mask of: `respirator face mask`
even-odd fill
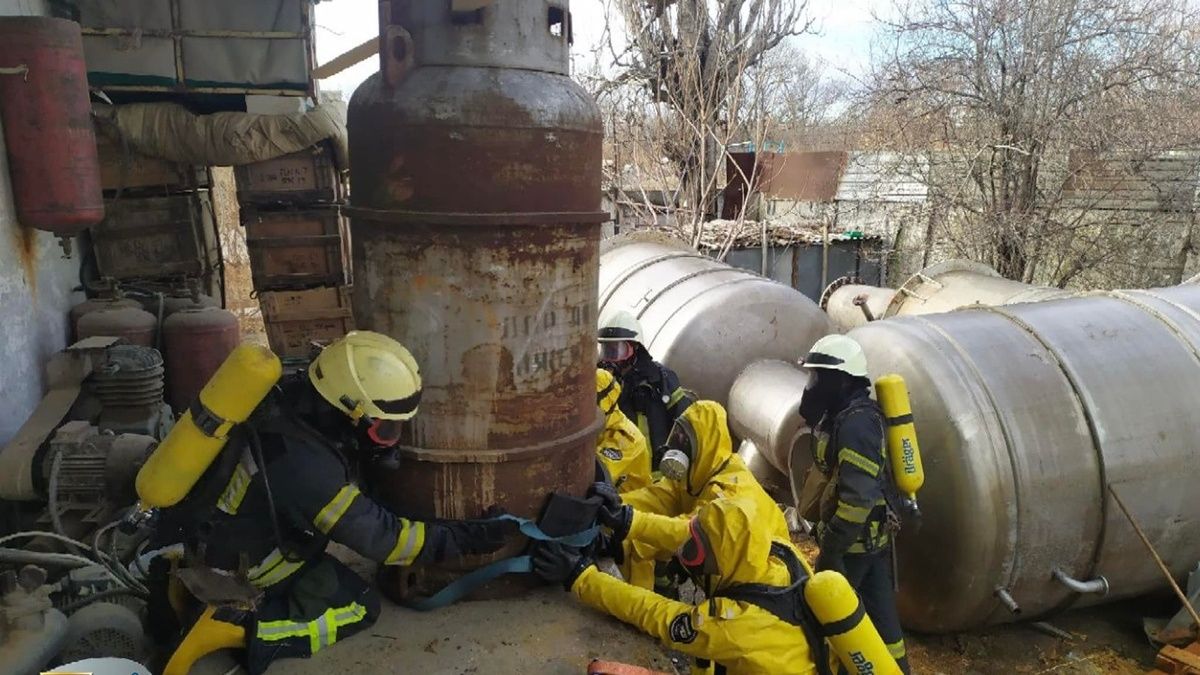
[[[659,471],[668,479],[679,481],[685,480],[690,470],[694,449],[690,435],[682,422],[677,421],[672,429],[665,446],[661,448],[661,459],[659,465]]]

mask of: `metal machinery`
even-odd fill
[[[522,2],[387,0],[381,3],[381,69],[356,90],[349,107],[352,189],[351,221],[355,275],[354,312],[358,326],[389,334],[408,346],[421,365],[424,390],[420,414],[408,426],[397,469],[379,468],[372,476],[387,504],[416,517],[475,517],[494,503],[522,516],[537,516],[549,491],[583,493],[593,474],[593,438],[599,424],[594,398],[594,362],[600,221],[601,122],[595,102],[567,76],[571,20],[565,0],[527,0]]]
[[[1035,286],[1004,278],[988,266],[964,260],[953,260],[931,266],[912,276],[897,290],[854,284],[845,279],[836,280],[823,293],[821,304],[837,329],[844,332],[873,320],[899,316],[940,313],[976,304],[987,305],[1007,305],[1059,298],[1071,295],[1070,291],[1055,288]],[[873,319],[866,318],[868,311]]]
[[[1184,410],[1200,397],[1200,286],[1186,285],[1163,289],[1107,292],[1037,303],[974,309],[871,323],[849,334],[865,347],[873,377],[896,371],[908,381],[928,478],[921,498],[925,516],[920,530],[902,532],[900,542],[900,610],[907,627],[939,633],[1010,620],[1018,607],[1027,618],[1058,609],[1138,595],[1162,587],[1163,578],[1106,492],[1112,484],[1178,577],[1200,558],[1200,490],[1196,489],[1195,439],[1200,435],[1200,419]]]
[[[702,398],[726,403],[735,380],[744,367],[760,359],[794,360],[804,355],[814,342],[830,332],[829,321],[816,305],[797,290],[708,258],[675,239],[648,233],[632,233],[605,240],[601,257],[600,286],[600,313],[626,308],[638,317],[645,333],[644,344],[655,358],[676,371],[684,387],[694,390]]]

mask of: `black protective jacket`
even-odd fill
[[[658,458],[657,449],[665,444],[675,420],[695,401],[694,396],[682,387],[675,372],[663,365],[653,360],[645,348],[639,345],[632,366],[624,374],[619,376],[622,389],[618,404],[622,412],[637,425],[648,444],[647,451],[651,453],[656,467]]]

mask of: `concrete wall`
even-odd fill
[[[48,356],[64,347],[67,339],[67,312],[72,302],[71,289],[78,284],[80,254],[77,249],[71,259],[65,259],[56,239],[51,234],[22,228],[16,220],[6,152],[0,151],[0,355],[0,444],[6,443],[12,437],[35,407],[43,394],[43,365]],[[40,0],[0,0],[0,15],[47,14],[46,4]],[[0,135],[0,149],[4,141]]]

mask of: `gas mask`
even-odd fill
[[[695,450],[690,430],[683,421],[677,421],[668,437],[666,444],[659,449],[660,458],[658,469],[667,479],[682,481],[688,477]]]
[[[810,369],[811,376],[806,386],[799,409],[799,413],[806,424],[810,429],[816,430],[834,402],[840,389],[841,382],[836,372]]]

